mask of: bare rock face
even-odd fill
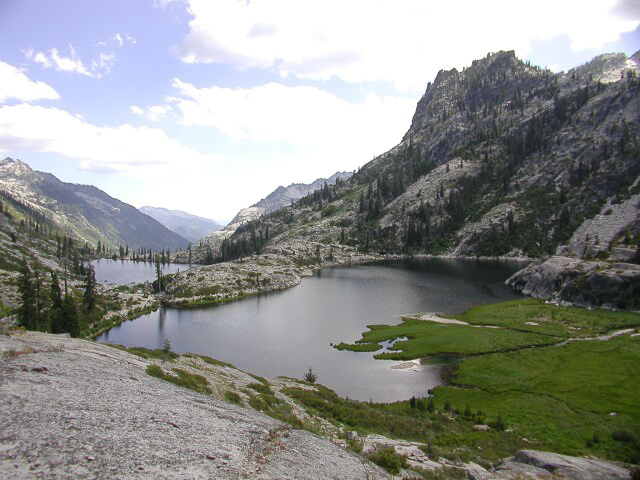
[[[532,478],[541,479],[592,480],[608,480],[631,479],[631,474],[630,470],[614,463],[533,450],[520,450],[514,457],[504,460],[491,472],[479,470],[473,471],[468,471],[468,477],[472,480],[516,480]]]
[[[323,187],[324,184],[333,185],[336,181],[348,179],[353,174],[350,172],[337,172],[328,178],[320,178],[309,184],[296,183],[292,184],[287,187],[280,186],[269,195],[252,206],[264,209],[267,214],[289,205],[303,197]]]
[[[0,478],[20,478],[233,479],[245,478],[258,479],[286,478],[307,479],[377,479],[390,478],[384,471],[326,440],[305,431],[293,430],[287,425],[252,410],[239,407],[173,385],[147,375],[144,370],[148,362],[125,352],[93,342],[44,334],[28,333],[12,337],[0,336]]]
[[[597,262],[559,256],[554,256],[543,262],[529,265],[512,276],[505,282],[516,290],[537,298],[581,306],[620,309],[640,309],[640,266],[628,263]]]

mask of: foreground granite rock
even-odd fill
[[[287,425],[252,410],[239,407],[178,387],[147,375],[145,369],[149,362],[125,352],[93,342],[37,333],[0,337],[0,478],[119,478],[188,479],[211,478],[221,479],[256,478],[338,479],[390,478],[384,471],[326,440],[305,431],[293,430]]]
[[[516,273],[506,281],[507,284],[527,295],[564,304],[592,307],[599,307],[615,309],[640,309],[640,265],[586,260],[561,256],[553,256],[545,261],[532,264]]]
[[[472,480],[510,480],[534,478],[541,479],[591,480],[608,480],[631,479],[632,474],[630,470],[614,463],[532,450],[522,450],[517,452],[515,456],[505,460],[495,468],[493,472],[469,471],[467,476]]]

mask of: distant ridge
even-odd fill
[[[170,210],[165,208],[148,206],[143,206],[138,210],[150,216],[161,223],[166,227],[189,241],[194,242],[203,237],[211,233],[222,229],[223,227],[213,220],[207,218],[201,217],[179,210]]]
[[[94,186],[66,183],[49,173],[34,171],[25,162],[7,157],[0,162],[0,189],[3,194],[46,218],[49,222],[62,231],[95,245],[99,241],[103,244],[112,246],[127,245],[131,248],[145,247],[155,250],[185,248],[189,242],[184,238],[170,230],[156,220],[138,210],[134,207],[110,196]]]
[[[305,196],[321,188],[326,182],[329,186],[335,184],[337,179],[346,180],[352,176],[352,172],[337,172],[328,178],[320,178],[309,184],[297,183],[292,184],[287,187],[280,186],[265,198],[251,206],[264,209],[265,213],[270,213],[283,207],[287,206]]]

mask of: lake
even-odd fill
[[[137,283],[142,283],[146,281],[153,282],[156,278],[155,262],[135,262],[128,260],[96,259],[89,262],[95,267],[96,281],[99,283],[104,283],[127,284],[132,282]],[[178,270],[183,271],[191,266],[187,264],[179,264],[170,263],[162,265],[162,270],[164,274],[169,274],[176,273]]]
[[[310,366],[318,375],[318,381],[341,395],[360,400],[391,401],[408,399],[412,396],[425,396],[428,389],[440,384],[441,363],[416,365],[405,369],[390,368],[403,362],[373,359],[373,354],[335,350],[330,344],[358,340],[368,324],[382,323],[399,324],[401,315],[425,312],[441,312],[460,313],[474,305],[514,299],[519,296],[502,282],[524,265],[520,262],[431,259],[416,259],[381,265],[367,265],[323,270],[320,275],[304,279],[300,285],[287,290],[200,309],[162,309],[123,324],[98,337],[98,341],[151,348],[161,348],[165,338],[169,338],[173,351],[198,353],[231,363],[248,372],[272,378],[281,375],[301,378]]]

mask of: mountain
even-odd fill
[[[132,206],[113,198],[96,187],[62,182],[51,174],[32,170],[26,163],[10,158],[0,161],[0,193],[6,198],[29,210],[51,226],[77,238],[95,245],[99,241],[103,244],[112,246],[127,245],[132,248],[144,247],[156,250],[183,248],[187,246],[189,242],[154,219],[142,213]]]
[[[323,187],[324,184],[333,185],[340,180],[346,180],[353,174],[349,172],[337,172],[330,177],[318,179],[309,184],[304,184],[298,183],[292,184],[287,187],[280,186],[274,191],[266,197],[253,205],[251,207],[262,208],[267,214],[289,205],[303,197],[304,197]]]
[[[224,228],[213,220],[193,215],[183,211],[147,206],[142,206],[139,210],[143,213],[153,218],[175,233],[192,242],[194,242],[208,234]]]
[[[226,253],[217,251],[219,260],[260,252],[315,257],[342,247],[362,252],[534,258],[573,248],[577,242],[587,242],[591,251],[605,250],[610,247],[599,239],[593,218],[610,215],[615,205],[624,204],[625,218],[606,228],[606,242],[638,243],[632,233],[637,225],[640,164],[640,82],[637,76],[640,53],[628,58],[622,54],[604,54],[566,73],[554,73],[519,60],[512,51],[492,53],[463,70],[440,71],[418,103],[410,127],[398,145],[365,165],[347,181],[318,190],[291,205],[247,223],[227,239]]]
[[[309,184],[294,183],[286,187],[280,186],[265,198],[249,207],[241,209],[231,221],[223,228],[201,238],[194,247],[176,257],[178,261],[211,263],[217,257],[221,255],[223,241],[234,234],[241,226],[257,220],[264,215],[281,209],[325,186],[340,184],[341,182],[350,178],[352,174],[348,172],[337,172],[328,178],[320,178]]]

